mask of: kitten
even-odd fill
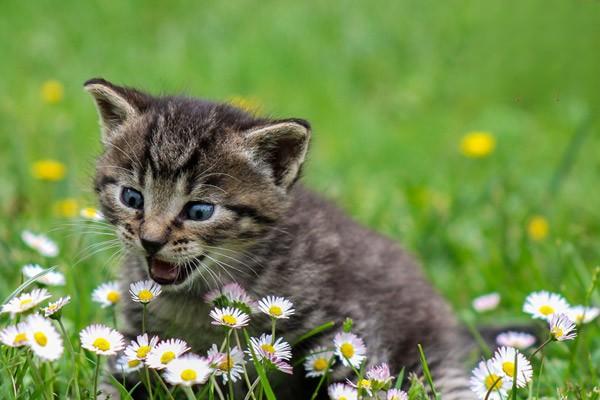
[[[126,254],[122,269],[123,290],[132,282],[150,278],[163,285],[163,294],[149,305],[148,326],[152,334],[185,339],[195,352],[204,352],[219,339],[220,330],[210,325],[204,294],[218,284],[236,281],[257,298],[272,294],[290,298],[296,307],[296,315],[280,324],[279,333],[291,341],[312,328],[329,321],[341,322],[349,316],[355,323],[353,331],[366,340],[370,364],[387,362],[396,373],[404,366],[410,371],[420,372],[417,344],[423,344],[437,386],[444,399],[473,399],[462,363],[465,340],[450,308],[426,281],[412,258],[391,241],[357,224],[332,205],[297,182],[309,145],[311,130],[309,123],[300,119],[275,120],[257,117],[229,105],[182,97],[155,97],[137,90],[115,85],[102,79],[93,79],[85,82],[85,89],[94,97],[100,117],[104,150],[97,162],[95,185],[102,211],[123,242]],[[303,372],[299,366],[294,374],[295,386],[287,378],[282,385],[275,385],[275,392],[282,399],[307,399],[317,382],[303,380]],[[141,305],[128,301],[124,306],[125,332],[132,337],[141,332]],[[316,345],[331,346],[332,330],[314,338],[300,349],[293,349],[297,354]],[[341,370],[336,377],[342,379],[349,371]]]

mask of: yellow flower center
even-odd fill
[[[340,348],[340,350],[342,354],[344,357],[349,359],[352,358],[355,352],[353,345],[350,343],[343,343]]]
[[[92,219],[96,217],[97,211],[95,208],[90,207],[86,207],[81,210],[81,215],[86,218]]]
[[[557,339],[562,337],[564,333],[562,329],[559,327],[553,327],[551,330],[551,334]]]
[[[121,296],[119,292],[112,290],[114,291],[109,291],[106,296],[106,299],[111,303],[116,303],[120,300]]]
[[[234,325],[237,323],[237,319],[232,315],[228,314],[224,315],[223,315],[221,319],[222,321],[223,322],[228,325]]]
[[[152,348],[148,345],[143,345],[145,346],[140,346],[136,352],[136,356],[139,358],[145,358],[150,351],[151,349]]]
[[[66,173],[66,168],[64,164],[58,161],[54,160],[41,160],[36,162],[32,166],[32,173],[34,177],[41,180],[54,181],[58,181],[63,179]]]
[[[39,331],[34,333],[34,339],[38,345],[44,347],[46,346],[48,342],[48,338],[47,337],[43,332]]]
[[[577,314],[575,317],[575,321],[577,324],[581,324],[584,320],[584,314]]]
[[[25,298],[20,300],[20,306],[26,306],[32,303],[33,301],[33,299],[31,298]]]
[[[48,313],[54,313],[58,308],[58,304],[52,304],[48,305],[47,309],[46,309]]]
[[[502,369],[509,377],[513,378],[514,376],[515,370],[515,366],[513,362],[508,362],[508,361],[502,363]]]
[[[261,345],[261,349],[267,353],[272,354],[276,353],[275,352],[275,349],[273,345],[266,343]]]
[[[23,343],[27,341],[27,338],[25,333],[18,333],[15,337],[13,343],[15,345],[17,345]]]
[[[540,216],[533,216],[529,221],[527,228],[528,233],[531,239],[536,241],[540,241],[544,239],[548,236],[549,230],[549,223],[544,217]]]
[[[64,88],[61,82],[54,80],[50,80],[43,83],[41,90],[41,96],[43,100],[47,103],[51,104],[55,104],[59,102],[63,99],[64,93]]]
[[[342,396],[338,397],[338,400],[347,400],[347,397],[345,396]]]
[[[326,369],[328,365],[328,360],[327,360],[324,358],[318,358],[314,360],[313,365],[313,369],[317,371],[322,371]]]
[[[163,353],[160,359],[160,362],[163,364],[167,364],[177,357],[173,351],[167,351]]]
[[[110,348],[110,343],[107,339],[103,338],[96,338],[92,345],[97,349],[103,351],[108,351]]]
[[[134,368],[138,366],[141,362],[142,361],[135,359],[131,359],[133,360],[129,360],[128,363],[127,363],[130,368]]]
[[[280,307],[276,305],[272,305],[269,309],[269,314],[276,317],[281,316],[283,313],[281,307]]]
[[[63,199],[56,202],[54,206],[56,213],[61,216],[66,217],[74,217],[77,213],[77,201],[74,199],[68,198],[70,199]]]
[[[493,374],[489,374],[485,379],[484,383],[486,387],[487,390],[490,390],[491,387],[494,390],[499,390],[502,386],[502,378],[497,375]]]
[[[360,381],[359,379],[357,386],[360,388],[366,389],[370,389],[371,387],[371,381],[367,379],[361,379]]]
[[[482,158],[492,153],[495,148],[495,139],[489,132],[471,132],[463,137],[460,146],[462,152],[465,156],[473,158]]]
[[[554,314],[555,311],[554,308],[548,305],[543,305],[539,308],[539,312],[545,316],[547,316],[553,314]]]
[[[220,363],[218,365],[218,369],[224,371],[228,371],[232,369],[234,365],[234,363],[231,357],[229,357],[225,356],[224,360]]]
[[[186,369],[182,371],[180,376],[183,381],[192,381],[196,379],[197,377],[197,372],[191,369]]]
[[[151,301],[154,297],[153,293],[145,288],[138,293],[138,298],[143,302],[147,302]]]

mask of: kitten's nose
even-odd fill
[[[166,240],[158,239],[146,239],[142,237],[141,236],[140,240],[143,247],[145,249],[149,256],[153,256],[154,255],[166,244]]]

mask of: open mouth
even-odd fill
[[[148,257],[147,260],[150,277],[156,282],[162,285],[178,284],[184,282],[192,271],[196,268],[197,263],[191,263],[186,266],[175,264],[153,257]],[[205,256],[200,256],[197,260],[201,260]]]

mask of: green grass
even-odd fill
[[[91,302],[90,292],[98,283],[115,276],[115,265],[106,262],[110,253],[100,253],[82,261],[80,251],[97,240],[53,213],[54,201],[72,196],[92,205],[91,178],[94,157],[99,151],[97,117],[91,101],[81,88],[84,80],[97,76],[156,92],[180,92],[222,100],[237,96],[257,98],[266,114],[304,117],[313,123],[314,139],[306,170],[306,183],[337,202],[359,221],[400,241],[420,259],[429,277],[464,319],[497,324],[530,321],[520,310],[524,299],[533,290],[545,289],[560,292],[573,304],[583,303],[599,258],[600,214],[598,108],[600,101],[600,53],[596,50],[600,29],[600,3],[594,0],[505,2],[447,1],[362,2],[199,2],[117,1],[92,3],[67,1],[4,2],[0,26],[0,255],[0,299],[11,293],[20,283],[20,265],[27,263],[57,264],[68,276],[64,292],[72,295],[77,306],[66,310],[67,328],[74,333],[92,321],[109,321],[109,316]],[[589,390],[598,380],[600,360],[600,330],[597,322],[587,326],[573,356],[574,344],[551,346],[534,393],[554,397],[559,389],[575,399],[578,386]],[[461,136],[471,130],[488,130],[497,138],[497,150],[485,160],[465,159],[457,149]],[[57,261],[44,260],[25,248],[18,237],[24,227],[48,233],[62,246]],[[57,183],[44,183],[30,178],[30,163],[41,158],[56,158],[69,165],[66,179]],[[492,290],[502,293],[501,308],[488,315],[474,316],[469,310],[472,297]],[[533,214],[545,215],[551,225],[548,239],[537,243],[527,238],[526,223]],[[48,79],[57,79],[65,85],[64,100],[52,106],[40,100],[40,86]],[[64,389],[69,368],[65,361],[56,375],[56,384]],[[597,290],[590,296],[591,303],[600,303]],[[83,371],[83,378],[91,378],[92,369]]]

